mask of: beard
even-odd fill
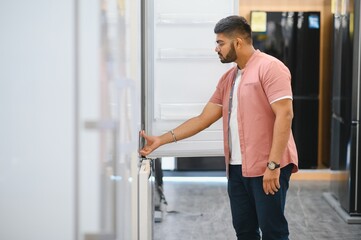
[[[229,63],[233,62],[237,59],[237,55],[234,47],[232,43],[231,45],[231,49],[230,50],[224,58],[223,55],[219,54],[218,54],[220,58],[220,61],[223,63]]]

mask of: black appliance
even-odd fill
[[[360,16],[360,1],[355,1],[349,5],[348,11],[341,13],[335,13],[333,17],[333,57],[332,94],[331,104],[332,106],[331,141],[331,170],[336,170],[333,175],[335,177],[331,183],[331,191],[340,203],[341,207],[351,216],[361,216],[361,175],[360,146],[360,71],[361,67],[360,62],[361,53],[360,40],[361,23]]]
[[[319,95],[319,68],[320,36],[320,12],[267,12],[253,11],[251,14],[252,35],[254,47],[279,59],[289,68],[292,78],[294,117],[292,125],[292,129],[297,147],[299,158],[299,168],[306,169],[317,168],[318,158],[318,129]],[[257,23],[257,27],[253,26]],[[263,23],[264,27],[260,27]]]

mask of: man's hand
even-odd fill
[[[263,188],[266,195],[270,194],[274,195],[278,190],[280,187],[279,179],[280,177],[280,168],[274,169],[276,170],[271,170],[268,168],[267,167],[263,177]]]
[[[160,142],[160,138],[155,136],[150,136],[146,135],[145,131],[144,130],[140,132],[141,137],[142,137],[146,140],[146,144],[139,152],[141,156],[146,156],[148,155],[156,149],[161,145]]]

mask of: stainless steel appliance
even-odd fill
[[[361,216],[361,171],[360,148],[360,114],[361,100],[360,96],[361,86],[361,57],[360,36],[361,30],[360,7],[360,1],[339,1],[343,3],[340,8],[336,9],[333,19],[334,26],[333,39],[333,66],[332,89],[332,118],[331,141],[331,169],[334,170],[331,192],[335,198],[339,203],[341,209],[346,213],[345,217],[346,221],[351,222],[356,219],[351,217]],[[361,217],[357,221],[361,223]]]

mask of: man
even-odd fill
[[[228,194],[229,194],[233,225],[238,239],[251,240],[260,239],[261,234],[263,240],[287,240],[289,235],[287,220],[284,215],[285,202],[291,173],[298,170],[298,161],[296,148],[291,130],[291,124],[293,116],[291,81],[290,72],[284,64],[275,58],[254,49],[252,42],[251,30],[250,26],[244,18],[239,16],[229,16],[219,21],[216,25],[214,31],[216,35],[216,50],[222,63],[234,62],[238,65],[227,71],[221,78],[214,93],[200,115],[190,119],[171,131],[160,136],[147,136],[142,130],[141,134],[147,143],[139,153],[146,156],[162,145],[180,140],[194,135],[208,127],[223,116],[224,144],[224,149],[228,181]]]

